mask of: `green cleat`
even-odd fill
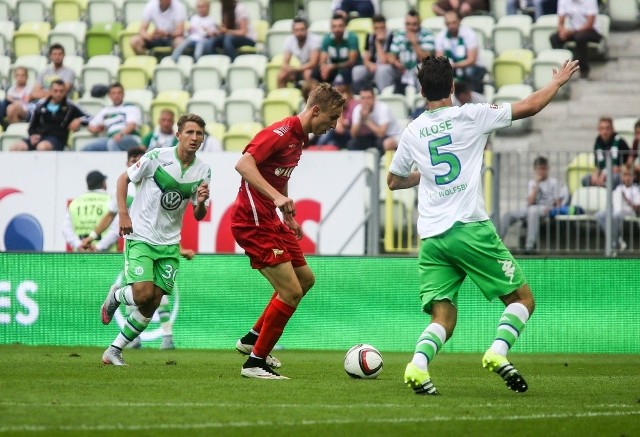
[[[523,393],[527,391],[528,387],[527,383],[514,366],[509,362],[507,358],[492,351],[488,350],[484,355],[482,359],[483,367],[501,376],[509,389],[519,393]]]
[[[420,369],[412,363],[409,363],[405,369],[404,378],[405,384],[412,388],[415,393],[422,395],[426,394],[431,395],[437,395],[439,394],[436,388],[431,381],[429,373]]]

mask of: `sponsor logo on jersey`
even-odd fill
[[[176,190],[168,190],[162,194],[161,199],[161,204],[164,209],[169,210],[174,210],[178,208],[183,200],[180,192]]]
[[[272,249],[273,252],[276,257],[283,254],[284,252],[283,250],[274,248],[275,249]]]
[[[144,270],[142,266],[137,266],[134,271],[134,274],[137,276],[141,276],[144,272]]]
[[[510,278],[510,283],[514,283],[513,282],[515,271],[515,266],[512,262],[511,260],[498,260],[496,261],[502,265],[502,269],[506,277]]]
[[[495,104],[490,104],[489,107],[493,109],[499,109],[499,105]]]
[[[289,167],[285,168],[279,167],[275,169],[274,174],[279,177],[284,177],[289,178],[291,175],[295,167]]]
[[[175,162],[173,161],[168,161],[170,162],[166,162],[162,164],[162,167],[167,167],[173,164]]]
[[[290,129],[288,125],[283,125],[285,126],[282,126],[273,130],[273,132],[281,137],[284,136],[285,133],[289,131],[289,129]]]

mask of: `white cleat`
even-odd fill
[[[251,367],[245,368],[244,366],[241,370],[241,376],[248,378],[263,379],[290,379],[287,377],[279,374],[267,367],[257,366],[259,367]]]
[[[108,347],[103,354],[102,360],[104,364],[108,365],[125,366],[127,365],[123,359],[121,354],[122,352],[121,350],[113,346]]]
[[[114,315],[120,304],[115,297],[115,293],[119,288],[118,284],[113,284],[110,289],[106,298],[101,308],[101,320],[103,324],[108,325],[111,321]]]
[[[240,353],[244,355],[250,355],[253,350],[254,345],[242,343],[241,339],[239,339],[236,344],[236,350]],[[273,368],[278,368],[282,367],[281,361],[269,354],[266,359],[266,364]]]

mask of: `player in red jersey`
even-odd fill
[[[303,296],[314,285],[315,277],[307,264],[299,244],[302,234],[301,226],[295,220],[295,203],[288,195],[288,181],[301,156],[303,148],[307,145],[309,134],[320,135],[333,128],[343,111],[345,100],[340,93],[326,83],[321,83],[311,94],[304,109],[297,115],[288,117],[261,130],[247,146],[235,167],[242,177],[240,189],[233,207],[231,230],[235,239],[249,257],[252,268],[259,270],[276,291],[251,331],[237,342],[236,347],[240,352],[249,356],[242,368],[241,375],[245,377],[267,379],[289,379],[273,371],[271,367],[280,367],[280,362],[269,355]],[[276,211],[282,213],[282,221]]]

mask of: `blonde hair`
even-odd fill
[[[329,83],[324,82],[319,84],[310,94],[307,102],[307,106],[310,107],[317,105],[324,112],[334,110],[334,109],[344,107],[346,100],[341,93],[330,85]]]

